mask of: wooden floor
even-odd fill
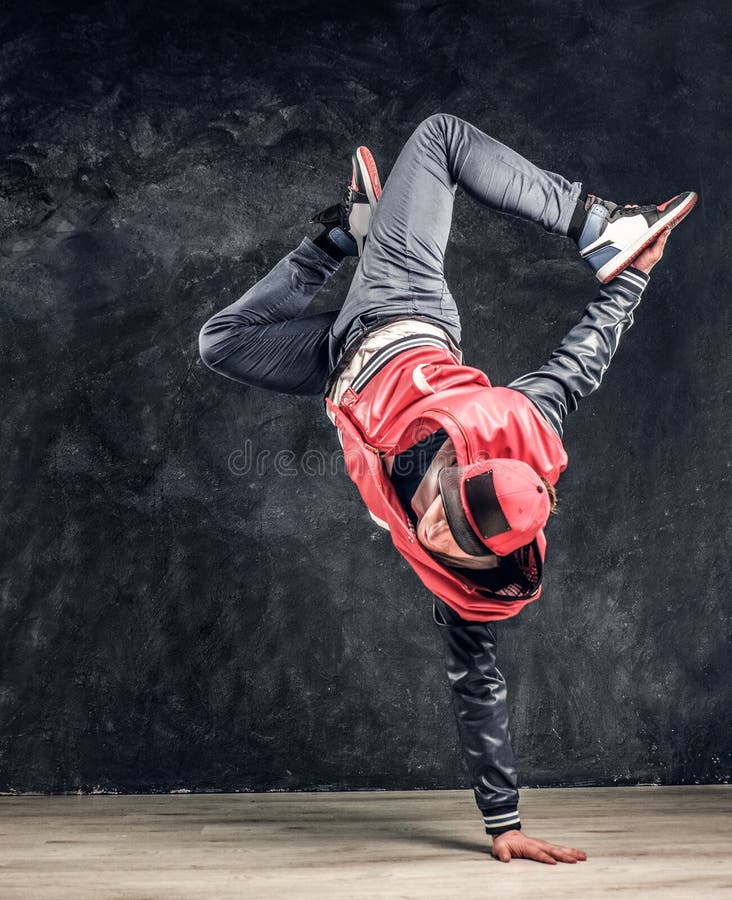
[[[476,898],[577,898],[581,900],[603,897],[708,900],[732,897],[731,827],[732,787],[702,787],[523,790],[522,815],[528,834],[581,848],[589,854],[588,862],[552,867],[520,859],[503,864],[489,856],[489,844],[470,791],[49,797],[35,796],[0,797],[0,897],[4,900],[112,900],[142,900],[202,898],[209,900],[283,898],[407,898],[461,900]]]

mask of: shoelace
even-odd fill
[[[340,201],[314,215],[310,221],[316,223],[320,223],[326,225],[337,224],[345,230],[347,230],[349,213],[351,209],[353,201],[353,190],[349,182],[344,185],[342,189]]]
[[[339,206],[339,210],[341,219],[340,223],[341,227],[347,228],[348,224],[348,217],[353,201],[353,190],[349,182],[345,186],[343,190],[342,200]]]
[[[646,205],[642,205],[629,207],[620,206],[614,211],[614,215],[619,216],[635,215],[647,212],[656,212],[658,207],[654,204],[650,204]]]

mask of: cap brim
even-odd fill
[[[475,556],[485,556],[492,555],[492,551],[477,537],[464,512],[461,496],[461,484],[463,467],[445,467],[438,472],[438,485],[447,521],[454,539],[463,552]]]

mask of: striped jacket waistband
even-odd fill
[[[371,331],[362,339],[353,356],[343,370],[338,374],[327,395],[337,406],[343,394],[349,387],[356,392],[361,391],[372,378],[393,359],[401,353],[419,346],[434,346],[447,349],[462,362],[462,353],[442,328],[422,320],[408,319],[388,323],[380,328]]]
[[[423,334],[408,337],[404,337],[391,342],[373,354],[368,361],[359,371],[350,384],[351,389],[358,392],[392,359],[400,353],[412,348],[425,345],[443,347],[451,350],[449,341],[440,337]]]

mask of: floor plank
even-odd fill
[[[609,896],[695,900],[732,897],[731,825],[732,789],[722,786],[522,790],[522,816],[528,833],[586,850],[588,862],[551,867],[517,859],[506,865],[494,860],[470,791],[449,791],[49,797],[24,795],[0,797],[0,897],[7,900],[156,900],[324,898],[376,900],[383,898],[509,898],[596,898]]]

